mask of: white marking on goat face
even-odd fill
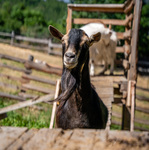
[[[87,35],[86,35],[84,31],[80,30],[74,30],[76,29],[72,30],[65,35],[64,36],[62,39],[64,59],[62,60],[64,60],[64,64],[66,68],[71,69],[72,69],[77,66],[79,57],[82,49],[82,45],[83,46],[85,42],[89,41],[89,39]]]

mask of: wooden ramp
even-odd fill
[[[92,76],[91,81],[94,86],[96,91],[101,99],[108,109],[109,114],[108,116],[107,129],[110,129],[111,121],[112,104],[112,103],[114,100],[114,96],[113,83],[113,79],[112,77],[100,76],[102,77],[98,76],[100,77],[93,77]]]
[[[142,149],[145,150],[149,149],[149,143],[148,145],[149,137],[149,132],[139,132],[117,131],[109,131],[99,130],[77,129],[73,130],[51,129],[44,128],[40,129],[32,129],[28,130],[27,128],[11,127],[1,127],[0,130],[0,150],[65,150],[94,150],[101,149],[108,150],[115,149],[113,150],[128,149],[134,149],[138,150]]]

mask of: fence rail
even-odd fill
[[[12,45],[18,46],[21,47],[34,49],[46,51],[50,54],[56,55],[60,55],[61,57],[61,53],[56,51],[51,50],[54,48],[59,49],[61,49],[62,45],[61,47],[61,44],[57,43],[53,43],[51,38],[49,39],[43,39],[28,37],[17,35],[16,36],[13,30],[12,33],[0,32],[0,37],[9,37],[10,39],[10,41],[9,41],[5,39],[0,38],[1,43],[2,42],[9,43]],[[25,41],[31,43],[32,43],[47,45],[42,47],[38,46],[32,46],[25,44],[23,44],[19,43],[19,45],[16,41],[18,40],[19,41]]]

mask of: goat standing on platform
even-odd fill
[[[84,30],[89,37],[94,34],[98,33],[99,31],[101,34],[101,40],[96,43],[90,47],[90,75],[94,76],[94,63],[96,63],[97,65],[98,62],[103,60],[104,62],[104,66],[103,70],[98,74],[104,74],[104,72],[108,69],[108,65],[110,65],[110,73],[112,76],[114,69],[114,62],[116,54],[115,52],[117,43],[117,39],[116,32],[113,31],[105,27],[105,25],[101,23],[91,23],[86,25],[80,28],[83,30]]]
[[[58,30],[51,26],[49,26],[49,30],[54,37],[61,40],[63,49],[63,71],[61,81],[61,88],[62,92],[58,98],[60,103],[57,109],[56,116],[56,121],[57,127],[65,129],[82,128],[88,128],[105,129],[108,117],[108,111],[106,107],[98,96],[96,92],[92,86],[90,82],[89,67],[89,47],[95,42],[99,41],[101,34],[97,33],[88,38],[87,34],[83,30],[79,29],[72,29],[65,35],[59,32]]]

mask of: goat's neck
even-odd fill
[[[82,93],[84,92],[82,91],[89,92],[90,92],[91,87],[90,82],[89,70],[88,63],[89,59],[87,58],[86,62],[82,65],[79,67],[75,68],[71,70],[68,69],[64,67],[63,71],[62,80],[62,92],[63,92],[69,88],[73,85],[76,84],[77,89]]]

